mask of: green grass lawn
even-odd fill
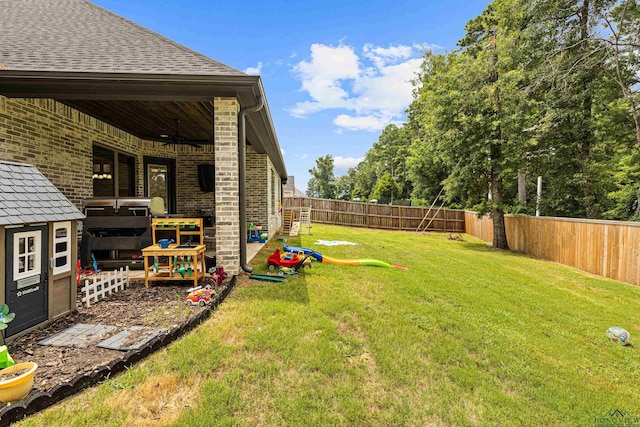
[[[410,233],[313,225],[313,235],[290,239],[287,243],[310,247],[334,258],[372,258],[407,266],[409,270],[317,264],[282,283],[243,280],[217,312],[194,332],[125,373],[21,423],[28,426],[143,425],[209,426],[214,425],[322,426],[347,425],[377,426],[470,425],[591,425],[610,409],[623,409],[640,416],[640,356],[637,347],[622,347],[608,341],[604,332],[611,326],[623,326],[633,335],[640,334],[640,288],[513,253],[497,252],[472,237],[464,236],[465,242],[450,240],[443,234],[418,235]],[[266,258],[281,242],[271,241],[252,263],[259,272],[266,272]],[[330,247],[314,245],[315,240],[348,240],[359,245]]]

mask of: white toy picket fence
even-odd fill
[[[129,282],[129,267],[127,266],[111,272],[102,273],[93,277],[92,279],[85,279],[83,287],[81,291],[82,295],[82,302],[89,308],[92,302],[97,302],[105,296],[117,291],[125,289]]]

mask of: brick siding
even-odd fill
[[[282,224],[278,201],[281,202],[281,180],[276,170],[271,161],[266,154],[258,154],[250,145],[247,149],[247,221],[255,223],[259,223],[263,225],[263,229],[267,229],[270,238],[278,231]]]
[[[235,99],[216,99],[214,107],[215,142],[214,146],[215,154],[215,165],[216,187],[215,196],[216,230],[216,245],[217,263],[223,266],[228,274],[235,274],[239,272],[240,259],[239,246],[240,242],[239,221],[238,150],[238,117],[239,105]]]
[[[258,154],[251,146],[247,146],[246,171],[247,183],[246,187],[247,201],[247,221],[262,224],[266,230],[268,226],[268,206],[267,175],[267,154]]]

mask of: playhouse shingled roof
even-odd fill
[[[21,225],[30,223],[75,220],[84,218],[81,212],[33,165],[0,161],[0,226],[11,225]]]

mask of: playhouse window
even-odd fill
[[[68,220],[67,222],[61,222],[54,224],[54,252],[53,257],[54,261],[53,266],[53,273],[54,275],[70,271],[71,269],[71,254],[70,250],[71,246],[71,224]]]
[[[14,234],[14,280],[33,276],[41,273],[40,249],[41,243],[41,231],[34,231],[18,233]]]

